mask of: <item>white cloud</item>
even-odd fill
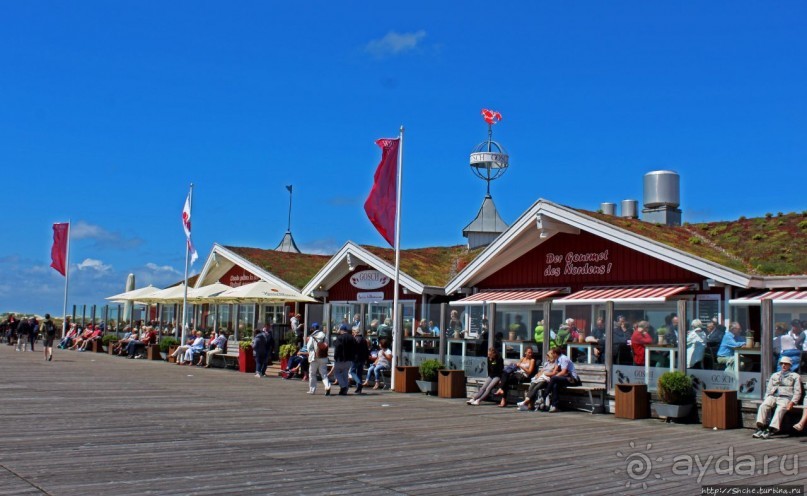
[[[164,273],[177,274],[181,274],[181,272],[168,265],[159,266],[151,261],[144,266],[148,269],[156,273]]]
[[[415,49],[418,45],[426,36],[424,29],[419,31],[410,33],[398,33],[394,31],[390,31],[383,38],[372,40],[365,46],[365,51],[377,57],[391,56]]]
[[[101,274],[103,274],[111,270],[113,266],[105,264],[100,260],[87,258],[77,265],[78,270],[87,270],[85,269],[93,270]]]
[[[76,240],[88,239],[95,240],[97,245],[117,248],[122,249],[138,247],[143,241],[138,238],[126,238],[121,234],[117,232],[111,232],[98,225],[91,224],[85,221],[79,220],[72,225],[70,235],[71,239]]]

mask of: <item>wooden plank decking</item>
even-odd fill
[[[699,494],[702,484],[807,484],[807,437],[785,437],[764,441],[752,440],[750,430],[712,431],[697,425],[664,424],[657,420],[630,421],[583,413],[522,413],[489,405],[471,407],[458,400],[372,391],[363,396],[325,397],[321,388],[313,398],[300,380],[262,379],[228,370],[176,366],[171,364],[57,350],[54,362],[46,363],[40,353],[17,352],[3,343],[0,356],[0,495],[128,495],[157,494],[234,495],[268,494],[431,495],[500,494]],[[735,460],[742,455],[752,455],[760,472],[753,475],[715,474],[714,461],[731,449]],[[692,476],[672,474],[673,456],[714,457],[701,482],[696,467]],[[626,473],[629,457],[634,460],[643,452],[653,464],[646,479],[630,479]],[[763,471],[763,456],[788,456],[783,474],[778,459]],[[799,455],[798,468],[792,469],[793,455]]]

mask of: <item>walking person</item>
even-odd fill
[[[349,387],[349,371],[355,360],[356,341],[347,328],[340,328],[339,334],[336,340],[334,354],[335,365],[334,366],[334,376],[340,387],[338,395],[347,395]],[[360,332],[360,327],[355,327],[356,330]]]
[[[256,372],[255,377],[261,377],[265,376],[266,365],[267,361],[268,345],[267,334],[261,330],[255,334],[252,342],[253,352],[255,359]]]
[[[326,338],[325,333],[320,330],[318,323],[313,323],[311,327],[311,333],[306,344],[306,349],[308,353],[309,363],[309,389],[308,394],[315,394],[317,387],[317,372],[321,375],[323,383],[325,387],[325,395],[329,397],[331,386],[328,376],[328,346],[325,340]]]
[[[29,338],[29,334],[33,331],[29,319],[22,318],[17,328],[17,342],[16,346],[15,351],[26,351],[26,347],[28,343]]]
[[[53,353],[53,344],[56,334],[56,328],[51,319],[50,315],[46,313],[45,318],[40,327],[41,327],[43,334],[44,359],[48,361],[52,361]]]
[[[369,343],[363,335],[362,330],[354,330],[355,349],[355,353],[352,365],[349,374],[356,384],[355,394],[361,394],[363,387],[363,376],[364,368],[370,355]]]
[[[29,335],[29,339],[30,351],[34,353],[34,345],[38,337],[40,329],[40,325],[35,317],[31,317],[30,322],[31,327],[31,331]]]

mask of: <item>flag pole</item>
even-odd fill
[[[287,231],[290,232],[291,217],[292,205],[292,191],[293,185],[288,185],[287,188],[289,192],[290,196],[289,197],[289,205],[288,220],[288,224]]]
[[[71,221],[72,220],[68,219],[68,227],[65,259],[65,286],[64,290],[63,313],[62,338],[67,334],[67,306],[69,282],[69,267],[70,243]]]
[[[185,245],[186,250],[185,257],[184,284],[184,288],[182,312],[181,337],[180,344],[184,344],[187,338],[187,304],[188,282],[189,261],[190,253],[190,241],[186,236]],[[189,201],[188,201],[190,210],[192,210],[193,183],[190,183]]]
[[[399,311],[399,284],[400,262],[400,233],[401,211],[402,172],[403,144],[404,126],[400,125],[397,167],[396,190],[395,247],[395,271],[394,284],[393,307],[393,356],[391,386],[394,391],[395,386],[395,372],[397,366],[401,348],[401,340],[402,332]]]

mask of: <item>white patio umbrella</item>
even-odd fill
[[[261,280],[250,284],[230,289],[208,299],[224,303],[257,302],[273,301],[280,302],[316,302],[316,300],[293,290],[282,289],[266,281]]]
[[[105,298],[107,300],[124,303],[129,302],[142,301],[141,298],[149,296],[161,290],[160,289],[151,285],[145,287],[129,291]]]
[[[224,284],[217,282],[215,283],[197,288],[191,288],[188,292],[188,301],[197,303],[202,302],[233,288]]]
[[[178,285],[163,289],[146,296],[138,298],[138,301],[149,303],[159,303],[163,304],[168,303],[180,303],[184,300],[185,287],[184,283]]]

